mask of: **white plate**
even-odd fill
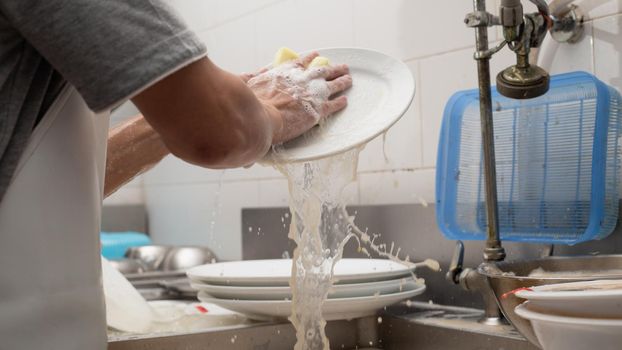
[[[553,284],[534,287],[529,290],[523,290],[516,292],[516,296],[521,298],[528,299],[531,303],[531,309],[536,311],[564,316],[604,318],[618,318],[622,319],[622,280],[601,280],[597,281],[590,281]]]
[[[219,285],[252,286],[288,286],[291,274],[292,259],[269,259],[267,260],[250,260],[218,263],[202,265],[188,270],[187,274],[192,282],[202,282]],[[334,273],[338,284],[361,283],[386,280],[409,276],[414,269],[399,263],[384,259],[341,259],[335,264]]]
[[[152,309],[147,302],[128,280],[103,257],[101,257],[102,269],[103,288],[105,297],[106,317],[108,326],[121,331],[138,333],[147,331],[151,327],[154,317]]]
[[[598,319],[550,315],[534,311],[530,306],[530,301],[515,307],[516,314],[530,321],[537,337],[544,350],[619,350],[622,343],[622,320],[618,319]]]
[[[215,298],[228,299],[261,300],[282,300],[291,298],[291,290],[289,286],[231,286],[213,285],[202,283],[191,283],[191,286],[198,291],[202,291]],[[388,294],[402,291],[406,283],[413,282],[412,277],[403,278],[383,281],[363,283],[334,285],[329,293],[328,298],[345,298],[369,296],[376,294]]]
[[[324,123],[301,136],[284,144],[282,150],[268,153],[263,161],[268,163],[279,162],[307,161],[337,154],[366,143],[387,130],[406,112],[414,96],[415,85],[412,73],[406,65],[399,60],[376,51],[358,48],[329,48],[316,50],[320,55],[328,58],[332,64],[348,64],[353,80],[353,87],[344,93],[348,96],[348,107],[327,119]]]
[[[326,320],[351,319],[373,315],[379,310],[385,307],[421,294],[425,291],[425,285],[412,282],[405,285],[406,290],[404,292],[374,296],[334,299],[327,299],[323,306],[323,315]],[[291,301],[287,300],[234,300],[213,298],[203,292],[199,292],[198,297],[200,301],[216,304],[220,306],[243,314],[252,319],[263,320],[275,318],[285,318],[291,315]]]

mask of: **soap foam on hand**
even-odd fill
[[[276,138],[277,143],[295,138],[301,135],[302,131],[311,129],[314,125],[318,124],[326,114],[325,104],[329,99],[331,92],[329,85],[325,78],[323,65],[328,64],[328,58],[316,57],[308,67],[303,67],[293,61],[301,57],[289,48],[282,48],[276,54],[271,69],[248,80],[247,85],[261,98],[269,99],[274,97],[274,93],[283,97],[286,102],[281,109],[284,129],[280,131]],[[266,91],[270,91],[265,95],[261,94]]]

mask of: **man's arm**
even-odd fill
[[[312,127],[321,119],[345,107],[347,102],[344,96],[333,99],[329,97],[350,87],[352,83],[346,66],[324,67],[306,71],[306,66],[318,54],[313,54],[291,63],[291,69],[298,70],[305,77],[294,83],[290,82],[287,69],[278,73],[262,70],[258,75],[248,75],[242,78],[222,70],[205,58],[177,71],[131,99],[145,117],[138,116],[112,130],[109,135],[106,172],[105,195],[109,195],[136,176],[152,167],[170,152],[190,163],[211,168],[228,168],[248,165],[260,159],[272,144],[284,142],[300,135]],[[324,86],[324,92],[318,96],[317,82]],[[308,85],[312,80],[317,86],[311,90]]]
[[[263,157],[273,143],[280,143],[298,136],[313,127],[321,119],[345,107],[347,102],[344,95],[331,100],[332,96],[349,88],[353,84],[346,65],[307,69],[309,62],[318,55],[312,54],[279,69],[263,72],[246,82],[241,78],[217,67],[207,58],[201,59],[179,70],[150,87],[132,99],[147,121],[160,136],[171,153],[188,162],[208,168],[229,168],[249,165]],[[291,79],[290,74],[296,74],[296,79]]]
[[[239,77],[217,68],[206,57],[185,67],[170,75],[147,89],[132,99],[134,103],[173,154],[186,161],[196,165],[213,168],[224,168],[244,166],[253,162],[267,152],[271,144],[273,130],[278,128],[276,117],[270,115],[268,109],[260,103],[252,92]]]
[[[109,132],[104,191],[104,197],[108,196],[140,174],[150,169],[166,156],[170,153],[159,136],[140,114],[116,127]]]

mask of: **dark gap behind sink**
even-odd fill
[[[381,238],[377,242],[385,243],[389,246],[395,241],[395,252],[401,246],[401,258],[410,255],[412,261],[419,261],[429,257],[439,261],[443,270],[441,273],[433,273],[426,269],[419,270],[416,274],[426,280],[427,292],[416,299],[422,301],[430,301],[437,304],[462,306],[479,308],[483,306],[480,297],[464,291],[459,287],[447,282],[444,277],[454,249],[455,241],[446,240],[437,228],[435,218],[434,205],[402,204],[398,205],[354,206],[347,207],[350,214],[356,213],[355,221],[360,228],[371,233],[382,233]],[[285,254],[292,257],[294,245],[287,237],[290,221],[289,208],[247,208],[242,210],[242,238],[243,260],[282,258]],[[611,236],[603,240],[580,244],[573,247],[555,246],[555,255],[611,254],[622,253],[622,236],[619,225]],[[522,243],[503,242],[508,255],[508,260],[519,260],[539,258],[547,246]],[[483,241],[465,242],[465,267],[475,267],[482,262]],[[344,252],[344,257],[364,258],[363,254],[357,252],[357,243],[353,240],[348,243]]]

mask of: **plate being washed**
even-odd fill
[[[401,118],[408,108],[414,96],[415,84],[412,73],[402,61],[373,50],[357,48],[329,48],[316,50],[320,55],[328,58],[332,64],[348,64],[353,81],[353,87],[344,93],[348,98],[348,106],[343,110],[329,117],[319,125],[303,135],[284,144],[269,152],[261,162],[266,163],[308,161],[335,155],[365,144],[388,129]]]
[[[359,297],[332,299],[328,299],[324,302],[322,310],[323,316],[327,321],[343,319],[351,319],[373,315],[379,310],[385,307],[421,294],[425,291],[426,285],[414,282],[409,282],[404,285],[404,291],[397,293]],[[241,313],[252,319],[261,320],[269,320],[275,318],[285,318],[291,315],[291,300],[238,300],[213,298],[208,294],[204,292],[199,292],[198,297],[201,301],[215,304],[227,309]]]

